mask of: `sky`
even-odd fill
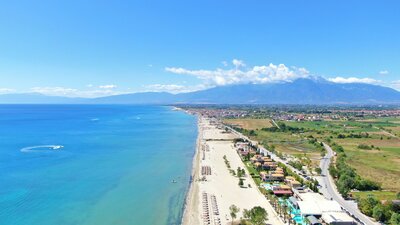
[[[400,1],[337,0],[333,1],[308,0],[288,1],[255,1],[223,0],[181,1],[177,0],[159,1],[101,1],[74,0],[62,1],[2,1],[0,9],[0,94],[34,92],[50,95],[77,97],[91,97],[147,91],[166,91],[174,93],[198,90],[215,86],[245,83],[285,82],[304,77],[320,76],[338,83],[359,82],[388,86],[400,90]]]

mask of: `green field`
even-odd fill
[[[320,140],[325,140],[328,136],[330,140],[344,147],[347,158],[347,163],[351,166],[356,169],[358,174],[365,178],[381,183],[383,189],[394,191],[400,191],[400,138],[396,137],[396,132],[400,132],[400,119],[396,118],[379,118],[377,119],[372,119],[356,121],[317,121],[295,122],[284,122],[289,126],[307,129],[305,134],[312,135]],[[346,136],[360,133],[364,134],[368,133],[368,137],[360,138],[349,137],[343,138],[337,138],[341,134]],[[373,149],[365,150],[358,147],[360,144],[374,147]],[[391,132],[388,132],[389,128]]]
[[[274,146],[275,150],[280,154],[287,154],[298,158],[303,164],[313,168],[318,167],[321,156],[321,150],[308,140],[316,138],[319,141],[328,141],[336,143],[344,148],[346,156],[346,161],[350,166],[354,168],[361,177],[380,183],[385,191],[377,192],[373,192],[381,198],[389,198],[388,196],[400,191],[400,139],[398,135],[400,134],[400,118],[371,118],[353,121],[341,120],[315,121],[298,121],[282,122],[288,127],[302,129],[294,131],[274,131],[261,129],[265,127],[272,127],[268,119],[251,119],[247,118],[238,120],[230,120],[231,125],[235,123],[245,129],[253,128],[254,132],[251,138],[258,141],[262,145]],[[358,192],[360,196],[366,192]],[[365,145],[367,149],[360,147]]]
[[[375,197],[380,200],[395,200],[396,198],[396,192],[384,191],[367,191],[363,192],[352,192],[353,196],[357,198],[366,198],[371,195]]]
[[[256,140],[263,145],[274,146],[277,152],[283,154],[287,154],[295,157],[301,160],[304,165],[310,166],[314,168],[318,166],[321,156],[321,151],[317,149],[313,144],[310,144],[305,134],[294,134],[286,132],[273,132],[262,130],[256,130],[254,136],[251,136],[252,139]]]

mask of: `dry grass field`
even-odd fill
[[[263,128],[272,127],[271,121],[268,119],[256,119],[247,118],[243,119],[225,119],[224,122],[225,123],[236,126],[238,126],[244,129],[249,130],[255,130]]]

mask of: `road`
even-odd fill
[[[321,176],[316,177],[319,183],[322,187],[320,191],[326,198],[335,200],[339,203],[344,210],[354,217],[359,219],[363,223],[369,225],[378,225],[379,223],[373,221],[368,217],[361,213],[357,206],[357,204],[353,201],[349,201],[344,199],[338,192],[335,184],[333,179],[329,173],[329,167],[331,159],[334,155],[334,152],[328,144],[322,143],[327,151],[327,155],[321,159],[320,166],[322,170]]]
[[[345,211],[346,211],[351,215],[358,220],[359,223],[369,225],[379,225],[379,223],[373,221],[367,216],[360,212],[355,202],[346,200],[340,195],[336,189],[336,186],[333,179],[329,173],[329,167],[331,159],[334,155],[334,152],[328,144],[324,143],[323,144],[328,153],[321,159],[320,166],[322,170],[321,175],[323,176],[315,176],[321,186],[320,192],[327,198],[337,201]],[[302,173],[290,165],[285,161],[266,149],[261,147],[262,151],[264,151],[271,155],[271,159],[284,164],[293,171],[298,174],[304,179],[307,177],[300,175]],[[224,126],[234,133],[239,136],[239,137],[252,143],[254,143],[252,140],[228,126]]]

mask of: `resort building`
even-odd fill
[[[296,189],[302,186],[300,182],[295,179],[295,178],[291,176],[287,176],[285,179],[286,184],[290,186],[291,188]]]
[[[326,224],[339,225],[354,225],[355,223],[354,219],[344,212],[338,202],[326,199],[318,193],[309,192],[307,193],[297,193],[298,199],[289,199],[294,206],[300,210],[300,214],[302,218],[306,218],[314,221],[314,224],[318,224],[317,221],[322,221]]]
[[[274,194],[278,196],[281,195],[291,195],[292,193],[291,188],[289,186],[285,185],[282,185],[274,187],[273,188],[272,190]]]
[[[357,223],[353,220],[354,219],[347,214],[348,213],[342,212],[332,212],[328,213],[323,213],[321,218],[326,224],[333,225],[354,225]]]
[[[267,162],[264,162],[262,166],[264,170],[272,170],[276,169],[278,165],[277,164],[276,162],[269,161],[265,161]]]
[[[277,167],[274,172],[277,173],[284,174],[284,172],[283,168],[279,167]]]
[[[269,182],[274,181],[283,182],[284,180],[284,174],[276,173],[268,173],[265,177],[265,179],[263,181]]]

